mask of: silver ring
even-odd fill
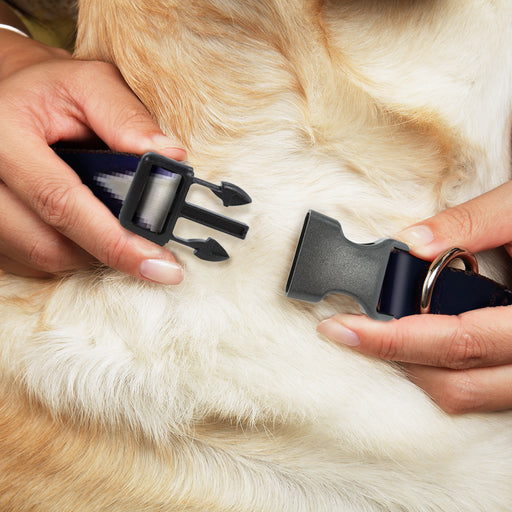
[[[465,249],[455,247],[447,250],[438,256],[431,264],[429,268],[423,284],[420,303],[420,314],[426,314],[430,312],[433,289],[437,279],[445,267],[452,261],[456,259],[461,259],[464,263],[466,271],[473,271],[474,273],[478,273],[478,264],[474,255]]]

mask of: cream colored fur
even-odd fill
[[[0,510],[5,511],[229,511],[244,512],[509,511],[512,507],[512,414],[506,413],[451,416],[444,413],[393,364],[368,358],[329,343],[314,331],[318,321],[338,311],[358,310],[350,300],[335,297],[313,306],[284,298],[284,287],[304,215],[310,207],[340,220],[348,237],[360,242],[393,235],[401,228],[503,183],[510,175],[510,119],[512,91],[512,4],[508,1],[416,1],[200,0],[185,2],[167,0],[81,0],[77,57],[114,62],[166,132],[183,140],[196,173],[204,179],[233,181],[249,192],[254,203],[236,209],[237,217],[251,227],[245,242],[218,235],[232,257],[225,263],[208,264],[175,245],[169,246],[186,268],[185,282],[175,288],[145,283],[106,269],[82,272],[50,283],[4,275],[0,280],[0,397]],[[205,194],[201,203],[214,208],[217,202]],[[495,262],[489,261],[486,272],[499,274]],[[200,236],[208,231],[187,225]]]

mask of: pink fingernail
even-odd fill
[[[353,347],[359,346],[360,342],[359,336],[353,331],[344,326],[332,318],[330,318],[321,322],[316,330],[331,340],[337,343]]]
[[[147,279],[163,284],[175,285],[180,283],[183,279],[183,268],[178,264],[164,260],[152,259],[147,259],[142,262],[139,269],[140,274]]]
[[[397,234],[397,238],[405,243],[412,249],[417,250],[423,248],[428,245],[434,240],[434,236],[432,232],[429,227],[422,225],[411,227],[406,229]]]

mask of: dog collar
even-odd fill
[[[249,229],[247,225],[187,202],[186,197],[191,185],[196,184],[210,189],[222,202],[225,207],[251,203],[251,198],[241,188],[226,182],[216,185],[195,177],[192,167],[154,153],[146,153],[142,157],[109,151],[57,150],[58,156],[63,160],[78,174],[82,181],[114,214],[125,228],[160,245],[164,245],[171,240],[194,249],[194,254],[199,258],[210,261],[221,261],[230,257],[223,247],[214,239],[185,239],[175,236],[173,232],[177,219],[181,217],[244,240]]]
[[[410,254],[407,246],[399,241],[387,239],[368,244],[356,244],[346,239],[339,222],[315,211],[310,210],[306,217],[286,286],[286,293],[288,297],[317,303],[330,293],[341,293],[353,297],[370,317],[381,320],[387,320],[420,313],[429,313],[455,315],[474,309],[512,304],[512,291],[497,283],[477,273],[476,259],[466,251],[454,248],[445,252],[432,263],[420,259]],[[464,271],[446,266],[456,257],[464,260],[466,267]]]

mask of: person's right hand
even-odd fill
[[[318,330],[333,341],[368,355],[401,362],[411,380],[419,386],[445,411],[454,414],[512,409],[512,305],[472,310],[456,315],[417,314],[386,322],[371,319],[364,315],[337,315],[320,323]],[[429,261],[451,247],[463,247],[474,253],[501,246],[512,256],[512,180],[463,204],[448,209],[397,234],[396,238],[406,243],[414,254]]]
[[[182,268],[169,251],[124,229],[110,211],[91,192],[49,146],[57,141],[68,140],[80,141],[98,135],[112,150],[140,154],[151,150],[177,160],[186,159],[186,153],[177,142],[167,138],[135,95],[131,92],[118,71],[110,64],[73,60],[67,52],[46,46],[12,32],[0,29],[0,184],[0,269],[21,275],[42,277],[89,266],[96,261],[136,277],[168,284],[178,284],[183,278]]]

